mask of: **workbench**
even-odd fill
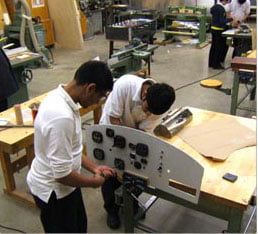
[[[15,173],[19,172],[23,168],[30,165],[34,157],[34,127],[27,128],[23,128],[19,127],[19,128],[0,129],[0,156],[1,164],[5,185],[4,192],[9,195],[24,202],[31,204],[34,204],[34,201],[31,195],[26,191],[20,190],[16,188]],[[97,124],[100,118],[102,110],[102,104],[104,104],[105,100],[101,100],[98,104],[95,104],[86,108],[80,107],[79,111],[81,116],[93,111],[94,119],[94,123]],[[47,95],[47,93],[20,104],[23,111],[28,110],[31,103],[37,102],[41,102]],[[14,107],[0,113],[0,118],[6,118],[10,119],[11,124],[16,124],[14,112]],[[24,124],[32,124],[32,119],[28,121],[24,120]],[[13,159],[14,154],[19,156]]]
[[[236,28],[232,28],[234,29],[229,29],[223,32],[222,35],[222,36],[233,39],[233,45],[235,52],[235,56],[243,56],[241,55],[252,49],[252,35],[251,28],[249,32],[243,32]]]
[[[239,72],[243,71],[245,72],[254,73],[255,78],[256,76],[255,77],[256,71],[256,51],[253,51],[251,54],[246,57],[234,57],[231,63],[231,67],[233,72],[234,72],[233,84],[232,88],[231,103],[230,114],[235,115],[236,115],[236,112],[239,107],[238,107],[241,102],[242,101],[238,102],[238,97],[240,81]],[[256,87],[256,77],[254,83],[254,87]]]
[[[181,205],[200,212],[228,221],[228,225],[227,232],[241,232],[243,228],[241,229],[243,215],[248,207],[256,188],[256,146],[248,147],[233,152],[225,162],[217,162],[205,157],[200,154],[177,135],[169,139],[163,138],[166,141],[186,153],[200,164],[204,169],[199,199],[197,204],[192,203],[181,198],[147,185],[143,192],[154,195],[158,197]],[[126,190],[124,186],[123,192],[124,210],[124,222],[125,232],[134,232],[134,227],[137,227],[148,232],[154,231],[133,219],[133,198]],[[194,126],[209,120],[220,119],[230,117],[226,114],[219,113],[195,108],[189,108],[193,114],[193,118],[189,125],[190,126]],[[241,117],[231,116],[242,124],[255,131],[256,129],[256,120]],[[232,183],[221,178],[227,172],[237,175],[238,179],[233,183]],[[187,169],[182,168],[187,174]],[[171,218],[173,218],[173,214],[171,214]]]

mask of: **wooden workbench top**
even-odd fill
[[[204,167],[204,174],[201,189],[201,196],[209,197],[242,209],[246,209],[253,194],[256,188],[256,146],[248,147],[233,152],[225,162],[216,162],[201,155],[194,149],[177,136],[172,137],[174,138],[168,139],[162,138],[182,150],[191,156]],[[224,118],[229,116],[225,114],[208,111],[195,108],[190,108],[193,115],[193,119],[187,126],[191,126],[197,125],[209,120]],[[256,120],[252,119],[234,116],[230,116],[231,117],[237,119],[240,123],[253,130],[256,131]],[[227,172],[237,175],[238,179],[233,183],[232,183],[221,178]]]
[[[0,149],[5,151],[6,152],[10,153],[14,153],[24,148],[29,145],[33,144],[34,132],[34,128],[32,127],[22,128],[18,128],[0,129]],[[30,114],[29,109],[30,104],[36,102],[40,102],[46,97],[48,93],[44,93],[46,94],[41,95],[21,104],[21,107],[22,111],[27,110]],[[14,108],[10,108],[10,109],[0,113],[0,118],[7,118],[11,124],[16,124],[15,116],[14,112]],[[105,100],[103,99],[97,104],[87,107],[89,108],[84,108],[80,107],[79,109],[80,113],[81,116],[100,107],[104,104]],[[31,117],[28,121],[24,120],[24,124],[34,124],[32,123],[32,119]]]

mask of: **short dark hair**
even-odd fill
[[[74,80],[75,80],[77,85],[83,85],[91,83],[95,83],[96,84],[98,89],[106,91],[111,91],[113,87],[113,77],[111,72],[107,64],[101,61],[92,61],[94,60],[83,63],[79,68],[78,68],[74,76]]]
[[[175,99],[175,92],[173,88],[167,84],[163,83],[156,83],[149,87],[147,91],[146,98],[148,105],[148,110],[152,113],[156,115],[159,115],[165,113],[171,106],[174,103]]]
[[[238,0],[238,3],[241,5],[247,1],[245,0]]]

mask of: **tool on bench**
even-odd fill
[[[154,130],[154,134],[158,136],[162,136],[167,138],[171,138],[173,136],[179,131],[187,124],[192,120],[192,115],[191,111],[187,108],[186,107],[182,107],[174,111],[169,112],[168,114],[162,121]]]

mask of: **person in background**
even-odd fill
[[[8,58],[2,49],[1,47],[0,50],[0,96],[0,112],[4,111],[4,110],[8,109],[8,102],[7,98],[13,94],[18,91],[19,87],[18,88],[18,83],[15,76],[14,75],[10,62]]]
[[[170,86],[163,83],[157,83],[151,79],[144,79],[134,75],[124,75],[115,82],[113,90],[109,95],[103,109],[103,112],[100,120],[100,124],[109,124],[120,125],[133,128],[152,133],[157,124],[158,124],[175,101],[175,90]],[[102,186],[102,193],[104,201],[104,207],[107,212],[107,225],[113,229],[119,228],[120,224],[119,210],[119,206],[115,204],[115,191],[121,184],[116,178],[112,177],[105,181],[105,182]],[[137,202],[135,205],[135,210],[139,208]]]
[[[229,17],[233,19],[233,23],[232,24],[237,26],[243,23],[247,19],[250,14],[250,0],[232,0],[231,3],[228,4],[226,8],[226,11],[229,13]]]
[[[98,103],[101,98],[106,96],[107,92],[112,90],[113,84],[113,80],[111,72],[105,63],[98,61],[90,61],[81,65],[77,70],[73,80],[66,85],[61,85],[53,91],[41,102],[34,126],[35,127],[34,140],[35,157],[32,162],[31,167],[27,176],[27,183],[37,205],[40,209],[41,213],[41,220],[45,233],[76,233],[87,232],[87,216],[81,192],[81,187],[91,187],[96,188],[102,185],[107,177],[116,176],[115,170],[105,166],[97,165],[81,152],[83,148],[82,142],[81,121],[78,104],[85,108],[93,104]],[[91,172],[93,176],[87,176],[81,173],[81,167]]]
[[[211,27],[212,40],[210,49],[209,54],[209,67],[213,68],[214,69],[223,69],[225,68],[221,65],[224,63],[228,49],[228,46],[226,42],[226,37],[223,37],[222,34],[224,31],[228,29],[227,23],[233,20],[231,19],[226,17],[226,11],[224,6],[227,4],[227,0],[219,0],[219,2],[212,7],[210,11],[212,16]]]
[[[226,10],[228,14],[233,20],[232,26],[237,28],[238,26],[239,28],[242,23],[244,23],[250,14],[250,0],[232,0],[232,2],[231,3],[227,5]],[[236,56],[240,56],[245,52],[252,49],[252,44],[251,40],[246,40],[243,38],[234,38],[233,41],[233,45],[234,49],[233,51],[232,58]]]

